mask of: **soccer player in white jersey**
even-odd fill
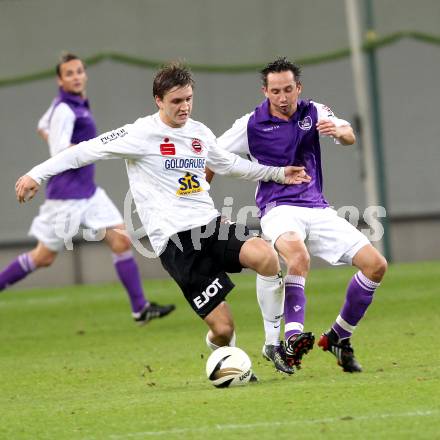
[[[190,118],[193,100],[193,81],[190,71],[178,62],[163,67],[156,75],[153,84],[153,95],[159,111],[155,114],[140,118],[134,122],[68,149],[35,167],[17,181],[16,188],[17,197],[20,202],[33,197],[42,181],[67,170],[84,166],[101,159],[125,158],[130,186],[140,219],[161,262],[180,287],[193,310],[205,321],[209,328],[206,341],[210,349],[235,344],[234,322],[225,298],[234,286],[226,272],[240,272],[243,267],[252,269],[266,279],[266,296],[283,296],[279,263],[275,251],[261,238],[249,236],[245,228],[222,221],[209,194],[209,185],[205,178],[205,169],[207,165],[217,173],[250,180],[273,181],[283,184],[300,184],[310,180],[303,167],[269,167],[251,162],[217,147],[215,135],[204,125]],[[293,368],[285,371],[292,374]]]
[[[361,367],[355,358],[350,337],[372,301],[374,293],[385,273],[387,266],[385,258],[372,246],[364,235],[344,219],[337,216],[324,197],[319,136],[331,136],[337,144],[350,145],[356,141],[353,131],[348,121],[337,118],[329,107],[312,101],[298,100],[302,89],[299,67],[284,58],[279,58],[261,70],[262,89],[266,99],[252,112],[237,120],[232,127],[218,139],[219,146],[230,152],[246,155],[257,163],[275,166],[304,165],[312,181],[290,187],[274,182],[260,182],[256,194],[256,201],[261,213],[261,226],[264,234],[272,243],[286,264],[284,316],[287,359],[291,365],[300,366],[302,358],[314,345],[314,334],[304,331],[306,298],[304,292],[305,283],[309,270],[310,254],[321,257],[332,264],[351,264],[359,269],[349,283],[344,304],[332,327],[320,337],[318,345],[336,356],[338,364],[347,372],[361,372]],[[264,317],[266,327],[276,327],[280,323]],[[262,354],[268,357],[267,340]],[[271,344],[280,342],[273,340]]]
[[[65,245],[78,231],[80,224],[102,234],[112,253],[115,270],[129,297],[134,320],[141,325],[152,319],[165,316],[176,308],[172,305],[162,306],[148,301],[145,297],[138,267],[133,255],[129,238],[122,233],[124,226],[121,214],[102,188],[96,185],[94,179],[95,165],[88,165],[77,169],[66,171],[50,179],[46,188],[46,202],[41,206],[39,215],[33,220],[30,232],[39,242],[34,249],[19,256],[0,272],[0,291],[24,278],[37,269],[51,265]],[[87,75],[83,61],[73,54],[68,53],[63,56],[56,68],[59,93],[38,123],[38,134],[49,143],[51,157],[81,142],[96,137],[96,125],[86,97]]]

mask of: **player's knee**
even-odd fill
[[[32,257],[36,268],[48,267],[52,265],[56,258],[56,254],[42,254],[44,255],[38,254],[34,254]]]
[[[279,272],[279,263],[277,254],[273,248],[261,238],[254,238],[248,241],[244,244],[240,253],[240,261],[243,266],[251,269],[264,276],[268,276],[273,275]]]
[[[264,249],[260,254],[258,262],[258,268],[257,272],[264,276],[269,276],[277,274],[280,270],[278,256],[275,250],[265,243]]]
[[[289,254],[286,258],[286,263],[287,269],[289,274],[299,274],[304,275],[309,271],[310,265],[310,254],[305,250],[303,251],[299,251]]]
[[[122,234],[118,234],[113,237],[113,238],[110,243],[109,242],[112,252],[118,254],[126,252],[131,249],[131,244],[130,240],[126,235]]]
[[[367,264],[363,267],[361,269],[364,275],[369,279],[375,282],[380,282],[384,276],[387,269],[387,262],[385,258],[379,254],[378,254],[374,256],[374,258],[369,260]]]
[[[374,261],[371,268],[371,278],[372,280],[377,282],[381,281],[385,274],[387,270],[388,266],[387,260],[381,255],[377,255],[377,256]]]

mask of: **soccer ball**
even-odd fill
[[[251,361],[247,354],[238,347],[223,346],[212,352],[207,361],[206,366],[206,373],[208,378],[215,387],[222,388],[245,385],[249,382],[252,374],[251,366]]]

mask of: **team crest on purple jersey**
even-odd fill
[[[312,125],[312,120],[310,116],[306,116],[303,120],[298,121],[298,125],[300,128],[301,129],[307,131],[311,129]]]

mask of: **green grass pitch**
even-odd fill
[[[214,389],[206,379],[204,370],[208,352],[204,342],[206,331],[204,323],[195,316],[172,281],[148,281],[144,284],[154,300],[177,303],[177,310],[169,317],[139,328],[132,322],[126,297],[119,284],[8,292],[0,293],[0,439],[220,439],[378,439],[440,439],[440,350],[439,346],[440,312],[440,262],[392,265],[372,306],[353,339],[356,353],[364,368],[364,373],[351,375],[340,371],[334,357],[316,348],[305,358],[303,369],[290,378],[279,374],[260,356],[263,334],[254,287],[254,276],[246,274],[233,277],[237,288],[228,296],[236,321],[238,345],[249,354],[261,383],[233,389]],[[339,311],[348,279],[353,272],[351,268],[312,270],[306,289],[308,300],[306,329],[318,335],[330,325]]]

